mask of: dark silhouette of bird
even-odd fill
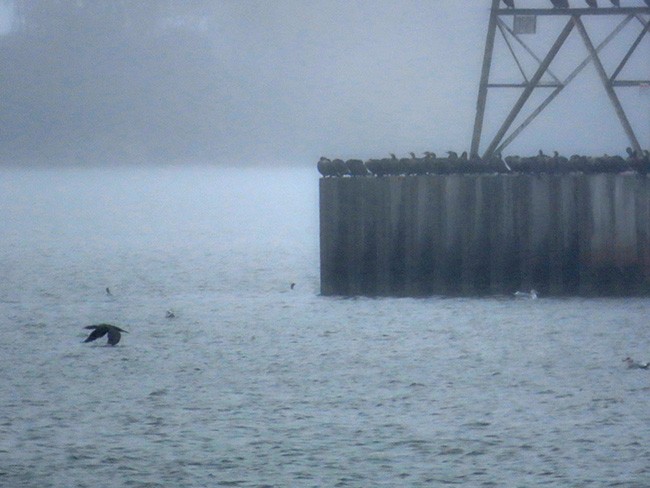
[[[515,8],[514,1],[515,0],[503,0],[503,3],[509,8]]]
[[[106,294],[109,296],[112,296],[112,294],[109,288],[110,287],[106,287],[105,292],[106,290]]]
[[[551,0],[552,5],[553,3],[554,8],[569,8],[568,0]]]
[[[113,346],[119,343],[121,336],[121,332],[129,333],[128,332],[114,325],[110,324],[98,324],[83,327],[86,329],[91,329],[93,330],[90,334],[84,341],[84,343],[93,341],[104,336],[104,335],[108,334],[108,339],[107,344]]]
[[[591,8],[596,8],[598,7],[597,2],[597,0],[586,0],[587,5]]]
[[[295,287],[295,283],[291,283],[290,285],[290,289],[293,290]]]

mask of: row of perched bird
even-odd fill
[[[467,151],[460,155],[452,151],[447,151],[447,157],[437,157],[435,153],[425,152],[423,157],[418,157],[412,152],[410,158],[398,158],[391,153],[390,158],[372,159],[364,161],[357,159],[344,160],[321,157],[317,164],[317,168],[322,177],[367,176],[397,176],[416,175],[522,173],[552,173],[556,174],[573,173],[609,173],[636,172],[644,175],[650,173],[650,154],[647,150],[640,154],[628,147],[627,158],[606,155],[595,157],[575,155],[568,158],[561,156],[556,152],[551,156],[545,154],[540,150],[536,156],[528,157],[512,156],[502,157],[497,155],[487,160],[482,159],[477,156],[468,157]]]
[[[550,0],[554,8],[570,8],[568,0]],[[598,8],[597,0],[585,0],[585,3],[591,8]],[[514,0],[503,0],[503,3],[509,8],[515,8]],[[620,0],[610,0],[611,4],[616,7],[620,7]],[[649,8],[650,6],[650,0],[643,0]]]

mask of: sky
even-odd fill
[[[365,159],[397,154],[470,150],[478,88],[491,1],[483,0],[219,0],[213,17],[201,23],[214,52],[215,78],[206,80],[201,89],[218,91],[219,109],[199,116],[209,118],[214,128],[214,159],[238,163],[251,162],[314,163],[320,156]],[[505,151],[503,155],[559,151],[563,154],[624,154],[629,143],[593,67],[589,66]],[[635,88],[617,89],[624,107],[643,147],[650,147],[650,90]],[[490,89],[481,147],[482,153],[518,94],[518,89]],[[573,32],[551,68],[563,80],[587,53],[577,32]],[[490,81],[520,82],[522,78],[498,34]],[[522,37],[542,57],[563,26],[561,18],[539,18],[536,34]],[[611,72],[641,29],[641,23],[633,21],[603,55],[605,67]],[[650,36],[645,37],[620,78],[650,79]],[[586,27],[597,43],[614,28],[620,19],[585,18]],[[517,0],[518,7],[546,7],[550,2],[538,0]],[[9,10],[0,8],[0,34],[8,24]],[[532,104],[549,90],[540,90],[530,99]],[[626,0],[628,6],[643,6],[642,0]],[[530,76],[535,65],[525,60]]]

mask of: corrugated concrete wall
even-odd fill
[[[650,294],[650,188],[647,177],[634,174],[543,175],[464,175],[320,178],[321,294],[328,295],[410,296],[499,294],[532,289],[547,295],[622,295]]]

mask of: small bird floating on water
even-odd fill
[[[515,291],[514,296],[519,298],[536,299],[538,298],[538,295],[535,289],[531,289],[530,292]]]
[[[105,292],[106,290],[106,294],[109,296],[112,296],[112,294],[109,288],[110,287],[106,287]]]
[[[292,290],[294,289],[296,284],[295,283],[291,283],[290,285],[290,289]]]
[[[128,332],[114,325],[110,324],[98,324],[83,327],[86,329],[91,329],[93,330],[90,334],[84,341],[84,343],[93,341],[104,336],[104,335],[108,334],[108,338],[107,345],[113,346],[119,343],[121,336],[121,332],[129,333]]]
[[[629,357],[627,357],[622,361],[625,362],[628,368],[631,369],[647,369],[650,367],[650,363],[646,362],[644,363],[636,361]]]

